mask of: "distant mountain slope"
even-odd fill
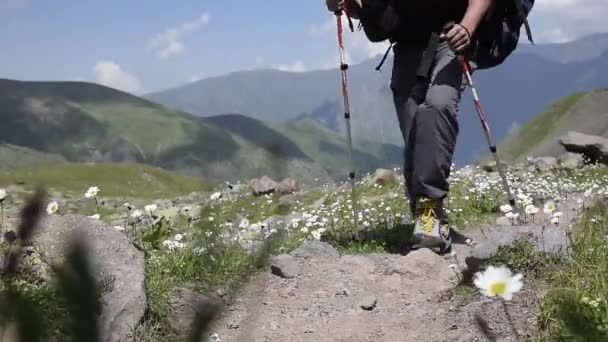
[[[505,64],[491,70],[477,72],[474,76],[496,139],[500,140],[508,135],[512,126],[520,125],[558,99],[573,92],[586,91],[608,85],[608,34],[590,36],[574,42],[533,46],[522,45]],[[151,100],[203,116],[213,115],[219,113],[236,112],[256,118],[265,122],[280,123],[297,119],[314,119],[333,129],[343,132],[341,98],[338,70],[326,70],[298,73],[283,72],[274,70],[258,70],[237,72],[224,76],[206,79],[181,87],[146,96]],[[351,96],[353,139],[403,145],[395,116],[389,82],[392,64],[392,55],[380,73],[373,69],[379,60],[375,58],[349,68],[349,89]],[[487,149],[468,92],[464,96],[460,114],[461,133],[459,137],[456,158],[458,163],[470,162],[484,155]]]
[[[347,177],[349,170],[349,158],[346,139],[335,132],[311,120],[307,120],[275,125],[269,127],[257,120],[239,114],[227,114],[202,119],[215,124],[232,133],[236,133],[251,144],[262,147],[284,159],[297,158],[301,160],[313,160],[322,165],[331,177],[338,179]],[[355,144],[354,149],[354,158],[356,171],[360,174],[366,172],[370,172],[379,167],[392,167],[401,166],[402,155],[401,149],[393,145],[382,146],[376,142],[366,144]]]
[[[61,156],[42,152],[24,147],[0,143],[0,170],[11,170],[35,167],[46,167],[52,165],[62,164],[67,161]]]
[[[22,146],[39,152],[40,158],[51,154],[75,162],[118,162],[143,163],[213,180],[233,180],[257,177],[266,174],[276,178],[292,176],[305,183],[317,179],[328,182],[333,164],[328,167],[314,156],[307,155],[299,144],[306,141],[296,141],[258,120],[240,115],[228,115],[202,119],[186,113],[172,110],[132,95],[99,85],[80,82],[25,82],[0,79],[0,143]],[[366,167],[381,167],[383,160],[367,154],[364,159]],[[15,153],[9,154],[0,149],[1,163],[15,159]],[[332,132],[321,131],[325,134],[336,135]],[[317,137],[322,140],[326,139],[322,134]]]
[[[566,97],[555,103],[546,110],[534,117],[522,127],[503,141],[499,147],[501,155],[508,160],[524,160],[529,156],[545,156],[549,155],[556,156],[563,153],[564,149],[558,143],[558,139],[569,131],[576,131],[589,134],[608,137],[608,89],[599,89],[585,93],[577,93]]]
[[[579,39],[563,43],[539,44],[534,45],[526,44],[521,44],[516,53],[527,53],[539,56],[554,62],[563,63],[579,62],[598,58],[608,50],[608,33],[597,33],[583,37]]]

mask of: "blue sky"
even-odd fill
[[[333,67],[338,62],[332,15],[325,10],[324,0],[213,0],[16,0],[0,0],[0,19],[3,23],[0,38],[4,44],[0,58],[0,77],[28,80],[83,80],[101,83],[136,93],[156,91],[187,83],[197,79],[219,75],[242,69],[275,68],[296,71]],[[604,19],[608,13],[608,5],[605,0],[537,0],[535,12],[531,19],[537,36],[541,42],[565,41],[595,32],[608,32],[608,27]],[[356,62],[381,52],[386,46],[367,43],[361,33],[347,33],[349,58]]]

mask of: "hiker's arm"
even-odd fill
[[[479,24],[495,0],[468,0],[468,7],[466,12],[460,24],[466,28],[471,35],[474,35],[477,28]]]
[[[467,48],[471,42],[471,36],[473,36],[479,24],[492,4],[494,0],[468,0],[468,6],[465,15],[460,23],[452,26],[450,30],[446,33],[441,35],[441,38],[445,39],[453,51],[461,51]]]

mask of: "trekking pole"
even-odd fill
[[[336,15],[337,25],[338,46],[340,58],[340,64],[342,87],[344,114],[346,129],[348,149],[350,164],[350,169],[349,176],[353,190],[354,188],[355,173],[354,168],[353,153],[351,129],[351,125],[350,121],[351,117],[350,109],[350,105],[348,93],[348,89],[347,70],[349,66],[346,62],[346,58],[343,39],[342,14],[342,10],[339,10],[333,13]],[[348,19],[351,30],[353,29],[352,22],[349,17]],[[347,16],[348,17],[348,12],[345,8]]]
[[[471,88],[474,105],[479,117],[485,136],[487,143],[496,163],[498,171],[503,183],[510,204],[516,212],[519,212],[516,202],[509,185],[506,175],[497,152],[497,148],[493,141],[490,128],[487,119],[487,117],[483,108],[476,89],[473,82],[471,70],[469,62],[464,55],[459,55],[458,58],[462,67],[466,79],[467,85]]]

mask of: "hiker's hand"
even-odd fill
[[[350,2],[348,2],[348,11],[350,12],[347,14],[353,18],[358,19],[358,13],[362,5],[362,0],[346,0]],[[345,9],[345,0],[326,0],[327,9],[331,12],[335,12],[340,11]]]
[[[326,0],[326,5],[329,11],[331,12],[335,12],[343,9],[344,7],[344,0]]]
[[[465,26],[458,24],[454,24],[449,30],[441,35],[441,38],[445,40],[448,44],[452,51],[457,52],[461,52],[468,47],[471,43],[471,37],[469,31]]]

